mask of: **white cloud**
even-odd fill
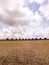
[[[45,0],[36,0],[34,1],[38,3],[38,4],[42,4]]]
[[[10,38],[17,39],[15,38],[20,39],[18,38],[22,39],[25,38],[23,39],[27,38],[25,39],[31,38],[29,39],[36,38],[45,38],[45,37],[49,38],[49,27],[45,28],[44,27],[44,31],[43,28],[40,27],[34,28],[26,26],[21,27],[21,26],[16,27],[18,28],[14,27],[3,28],[3,30],[0,30],[1,34],[0,32],[0,39],[6,39],[7,38],[12,39]],[[27,29],[27,27],[28,27],[28,28]]]
[[[23,1],[25,0],[0,0],[0,6],[1,4],[0,8],[1,6],[3,9],[7,9],[8,11],[8,9],[12,11],[13,10],[18,9],[18,7],[23,6],[24,2]],[[4,8],[4,7],[5,7],[6,8]]]
[[[30,0],[30,3],[34,2],[34,1],[39,4],[41,4],[46,0]]]
[[[48,38],[49,38],[49,27],[45,28],[44,34],[45,32],[44,36]]]
[[[45,5],[41,5],[39,9],[39,10],[43,15],[45,18],[49,17],[49,3]]]
[[[3,7],[0,7],[1,10],[0,11],[3,13],[0,15],[2,18],[0,19],[0,21],[2,21],[4,23],[9,25],[15,25],[16,24],[16,25],[19,25],[19,23],[21,23],[20,26],[22,23],[26,23],[26,24],[33,19],[36,18],[36,16],[34,16],[34,13],[28,7],[22,7],[24,3],[24,0],[22,0],[20,1],[20,0],[17,1],[16,0],[10,0],[10,1],[7,0],[7,1],[5,0],[5,2],[2,3],[2,1],[0,0],[1,2],[0,3],[2,3],[1,5],[3,6]],[[36,20],[39,19],[37,18]],[[5,5],[5,7],[3,5]],[[12,9],[10,9],[11,7]],[[35,23],[37,23],[36,21]],[[5,3],[5,2],[7,2]],[[4,8],[6,8],[4,9]],[[4,7],[4,8],[3,8]],[[3,12],[2,11],[3,11]],[[33,23],[34,23],[34,22]]]
[[[23,4],[24,4],[24,0],[0,0],[0,16],[1,18],[0,18],[0,22],[1,22],[10,26],[7,26],[7,28],[3,28],[2,32],[0,33],[0,39],[6,39],[7,38],[11,39],[13,37],[14,39],[16,38],[19,39],[19,38],[32,38],[32,37],[35,38],[35,37],[38,37],[39,38],[39,37],[44,37],[44,34],[45,36],[48,36],[46,35],[47,33],[43,31],[43,29],[40,27],[40,25],[42,23],[41,21],[42,21],[42,16],[38,12],[35,12],[35,14],[28,7],[23,7]],[[49,14],[48,13],[46,13],[46,10],[49,9],[43,5],[41,6],[39,10],[41,11],[41,13],[46,17],[49,16]],[[34,1],[36,1],[37,3],[42,3],[44,0],[42,0],[40,1],[40,0],[34,0]],[[30,0],[30,2],[33,2],[33,0]],[[47,29],[44,29],[46,31]],[[3,5],[1,6],[1,5]],[[46,15],[46,14],[48,14]],[[45,9],[46,9],[46,10]],[[44,11],[45,10],[45,11]],[[49,28],[48,29],[49,29]],[[47,32],[48,32],[48,31]]]

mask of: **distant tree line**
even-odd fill
[[[16,39],[11,38],[11,39],[8,38],[4,39],[0,39],[0,41],[5,40],[5,41],[8,40],[49,40],[49,38],[45,38],[47,37],[43,38],[35,38],[29,39],[31,38],[24,38],[26,39],[22,38],[24,39],[18,38],[20,39],[14,38]]]
[[[31,38],[26,39],[28,38],[24,39],[19,39],[21,38],[17,39],[18,38],[14,39],[13,38],[9,39],[8,38],[5,40],[49,40],[49,39],[45,38],[41,38],[37,39],[39,38],[35,38],[29,39]]]

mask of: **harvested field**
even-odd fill
[[[29,41],[25,40],[27,41],[21,40],[23,41],[0,41],[0,65],[49,65],[49,40],[29,40],[31,41],[27,40]]]

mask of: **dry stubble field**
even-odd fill
[[[27,40],[29,41],[25,40],[27,41],[21,40],[23,41],[0,41],[0,65],[49,65],[49,40],[29,40],[31,41]]]

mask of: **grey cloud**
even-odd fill
[[[17,25],[19,22],[22,22],[22,20],[17,20],[17,19],[15,20],[15,18],[17,18],[17,17],[20,18],[20,17],[25,17],[25,14],[24,13],[19,11],[19,9],[18,8],[16,8],[17,5],[15,5],[14,9],[15,8],[15,10],[11,11],[8,8],[7,4],[9,2],[10,3],[11,0],[10,1],[6,1],[6,0],[0,0],[0,5],[1,6],[0,9],[2,9],[3,11],[2,14],[0,14],[0,22],[2,22],[2,23],[12,26],[16,24]],[[25,21],[23,21],[25,23]],[[20,25],[23,23],[20,24]],[[16,2],[16,1],[15,1]],[[18,2],[19,2],[19,1]],[[14,3],[13,3],[14,4]],[[17,3],[16,4],[17,4]],[[12,5],[11,5],[12,6]]]
[[[12,25],[11,26],[17,23],[21,23],[19,22],[23,23],[24,22],[25,24],[25,19],[23,22],[20,20],[15,19],[17,20],[13,19],[15,18],[19,17],[18,18],[26,16],[24,14],[18,11],[11,12],[9,11],[4,11],[7,13],[3,15],[4,14],[0,15],[0,22],[4,23],[8,25]],[[6,15],[7,14],[9,15]]]

